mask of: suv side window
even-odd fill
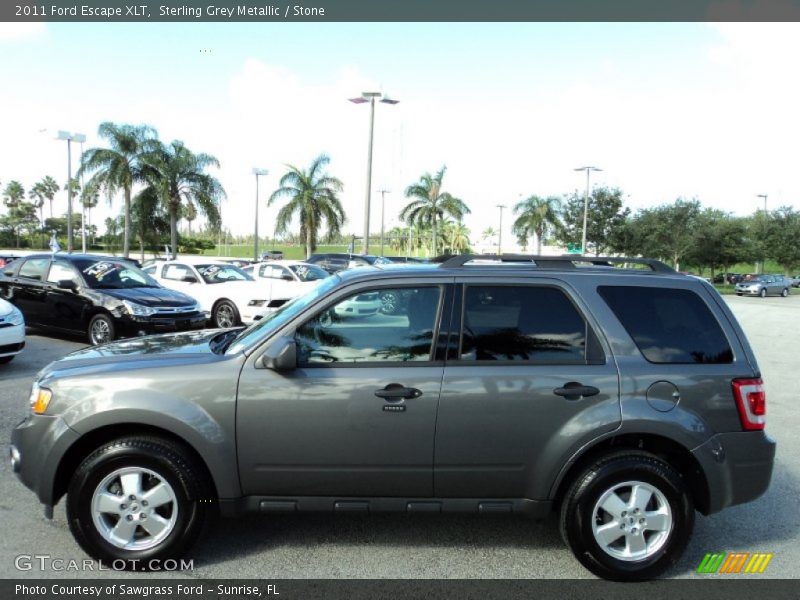
[[[556,287],[527,285],[517,286],[493,286],[467,285],[464,298],[463,328],[460,355],[461,361],[524,361],[548,364],[579,364],[603,362],[602,351],[586,321],[566,294]],[[587,353],[587,337],[590,348]]]
[[[694,291],[682,289],[629,286],[599,286],[598,292],[628,332],[645,358],[652,363],[683,364],[695,363],[718,364],[731,363],[733,359],[732,350],[718,322],[704,301]]]
[[[43,281],[50,259],[46,258],[34,258],[25,260],[19,271],[19,277],[22,277],[39,281]]]
[[[303,367],[325,365],[341,366],[351,364],[376,363],[400,363],[410,361],[432,361],[433,340],[442,291],[439,286],[362,290],[327,308],[297,329],[296,335],[298,366]],[[381,312],[382,301],[381,296],[389,293],[403,298],[403,307],[390,316]]]

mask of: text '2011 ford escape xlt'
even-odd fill
[[[580,562],[597,575],[617,580],[656,577],[680,557],[690,538],[695,517],[758,498],[769,486],[776,445],[765,433],[765,397],[758,365],[743,333],[724,301],[709,284],[647,259],[518,256],[484,257],[456,256],[435,265],[367,267],[339,273],[247,329],[217,330],[146,337],[77,351],[41,371],[31,393],[32,414],[12,432],[12,468],[38,496],[48,512],[66,494],[69,525],[78,542],[93,557],[142,565],[148,559],[177,557],[189,550],[209,515],[298,511],[521,512],[538,518],[557,513],[562,535]],[[389,290],[407,298],[400,311],[345,318],[336,309]]]

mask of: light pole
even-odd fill
[[[757,197],[762,198],[764,201],[764,210],[765,216],[767,213],[767,201],[768,195],[766,194],[758,194]]]
[[[364,237],[363,254],[369,254],[369,228],[370,214],[371,192],[372,166],[374,127],[375,100],[378,99],[383,103],[392,105],[397,104],[399,100],[392,99],[381,92],[362,92],[361,96],[349,99],[352,103],[359,104],[370,102],[370,119],[368,149],[365,208]]]
[[[586,171],[587,184],[586,185],[586,191],[584,199],[584,208],[583,221],[582,236],[581,252],[582,256],[586,253],[587,235],[588,200],[590,192],[590,173],[593,171],[599,172],[603,170],[593,166],[586,166],[584,167],[576,168],[575,171]]]
[[[78,133],[72,133],[65,131],[58,131],[57,140],[67,140],[68,169],[67,190],[68,199],[67,216],[67,251],[72,253],[73,249],[72,204],[72,193],[71,146],[71,142],[75,141],[81,144],[86,141],[86,135]]]
[[[391,191],[387,189],[381,189],[377,191],[381,194],[382,201],[381,208],[381,222],[380,245],[380,255],[383,256],[384,254],[384,246],[385,224],[384,216],[385,214],[385,195]]]
[[[502,255],[502,230],[503,214],[503,210],[507,207],[504,205],[496,205],[500,210],[499,226],[498,235],[498,255]]]
[[[265,176],[269,173],[267,169],[259,168],[253,168],[251,172],[255,175],[256,183],[255,212],[254,237],[254,261],[258,261],[259,257],[258,223],[259,193],[259,176]]]

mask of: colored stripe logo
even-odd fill
[[[696,571],[698,574],[739,574],[743,573],[748,574],[763,573],[773,557],[773,553],[757,553],[736,552],[732,553],[707,553],[702,560]]]

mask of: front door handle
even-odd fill
[[[392,383],[374,392],[375,396],[390,401],[404,399],[413,399],[422,396],[422,391],[415,388],[406,387],[400,384]]]
[[[553,393],[568,400],[578,400],[582,397],[586,397],[599,394],[600,390],[598,388],[591,386],[587,386],[577,382],[568,382],[562,387],[553,389]]]

